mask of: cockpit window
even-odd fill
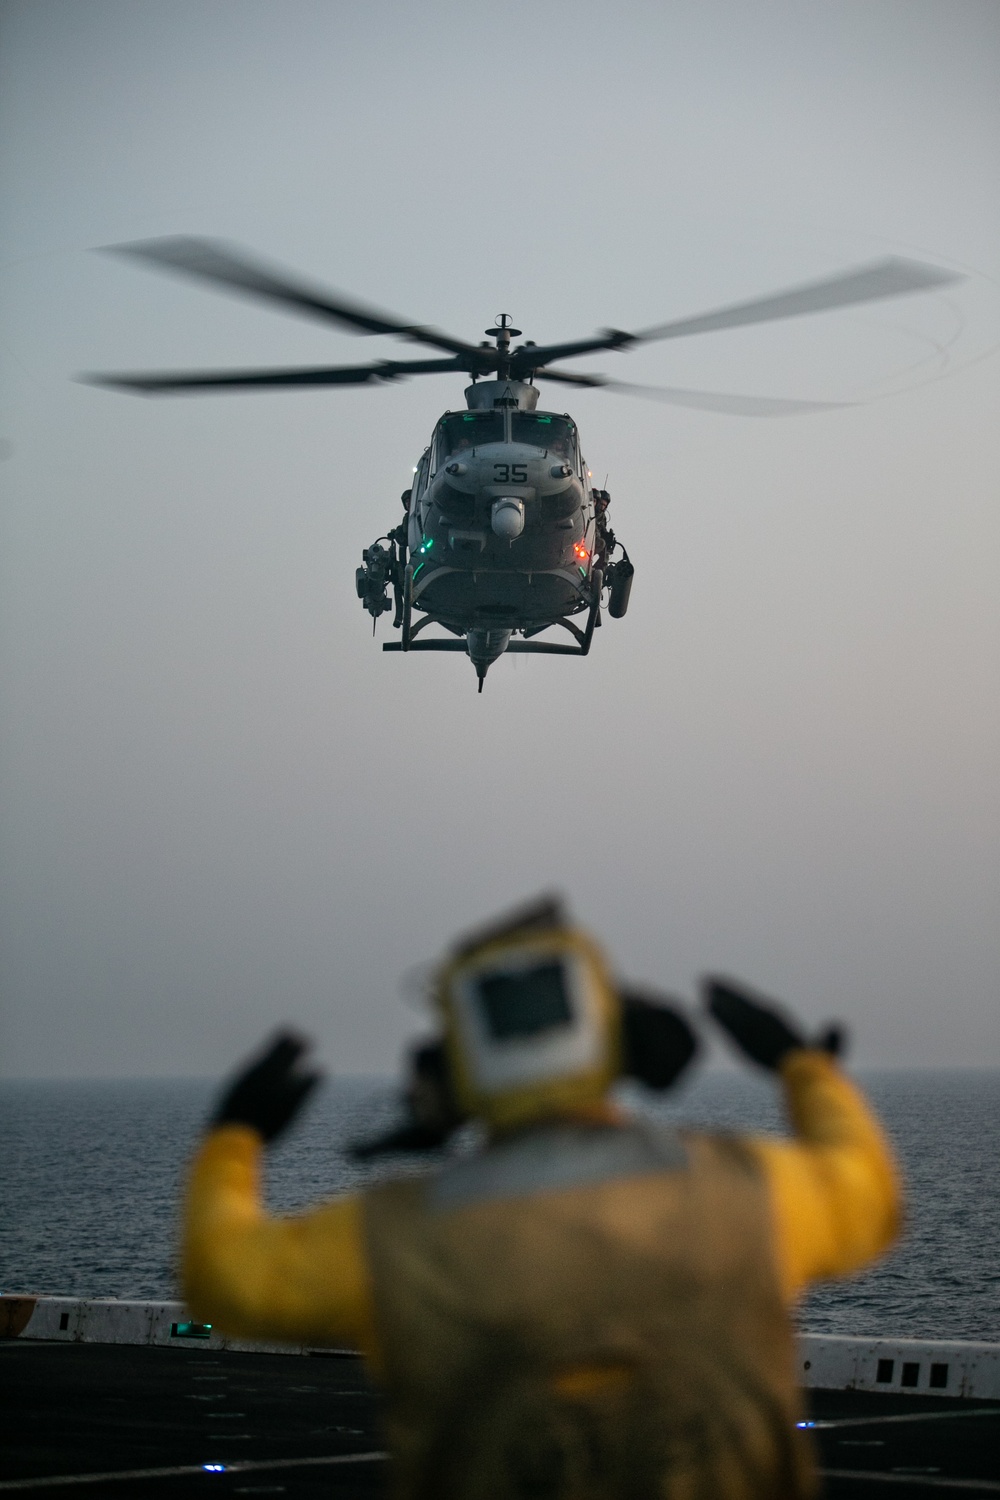
[[[512,414],[512,441],[531,445],[548,450],[548,452],[571,462],[576,462],[576,430],[574,424],[567,418],[540,413],[517,411]]]
[[[468,411],[443,418],[439,433],[439,457],[458,453],[480,445],[504,441],[504,417],[502,411]]]

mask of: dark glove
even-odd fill
[[[815,1042],[810,1042],[795,1021],[777,1005],[736,982],[727,979],[708,977],[703,982],[703,993],[707,1009],[747,1056],[765,1068],[775,1071],[789,1051],[813,1046],[837,1056],[842,1050],[845,1038],[844,1029],[839,1025],[829,1025]]]
[[[673,1084],[694,1056],[698,1048],[698,1039],[676,1006],[658,998],[625,990],[620,993],[622,1020],[623,1073],[642,1082],[652,1089],[664,1090]]]
[[[303,1071],[297,1065],[311,1044],[291,1031],[280,1031],[262,1055],[235,1078],[224,1094],[212,1119],[212,1125],[244,1124],[256,1129],[268,1144],[287,1127],[322,1076],[318,1071]]]

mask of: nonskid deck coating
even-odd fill
[[[0,1453],[0,1494],[142,1496],[272,1495],[378,1500],[388,1492],[377,1403],[356,1357],[330,1356],[288,1359],[270,1355],[216,1350],[45,1343],[14,1340],[0,1344],[0,1402],[4,1437]],[[829,1500],[934,1500],[934,1496],[1000,1495],[1000,1404],[854,1392],[812,1391],[808,1397]]]

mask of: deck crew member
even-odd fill
[[[855,1272],[892,1244],[901,1203],[892,1156],[872,1112],[832,1056],[833,1034],[814,1046],[782,1011],[730,981],[705,981],[707,1008],[746,1055],[776,1075],[792,1125],[791,1139],[684,1132],[623,1113],[608,1092],[625,1070],[661,1084],[679,1072],[695,1047],[685,1022],[665,1008],[623,1001],[597,945],[551,906],[454,949],[436,977],[442,1047],[425,1048],[415,1099],[426,1117],[410,1131],[413,1145],[441,1139],[463,1117],[485,1126],[483,1147],[449,1154],[431,1170],[344,1195],[298,1217],[270,1218],[262,1207],[259,1182],[265,1145],[289,1122],[315,1079],[302,1068],[303,1043],[287,1035],[230,1087],[194,1162],[187,1194],[183,1254],[184,1289],[193,1315],[233,1335],[359,1348],[383,1394],[395,1493],[408,1500],[797,1500],[815,1488],[808,1445],[800,1430],[790,1309],[810,1281]]]

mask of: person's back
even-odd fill
[[[364,1215],[392,1448],[403,1493],[428,1499],[500,1500],[506,1496],[798,1495],[809,1487],[795,1423],[799,1414],[790,1333],[774,1266],[766,1181],[754,1154],[736,1139],[690,1137],[635,1124],[560,1124],[531,1130],[429,1176],[387,1184],[366,1193]]]

